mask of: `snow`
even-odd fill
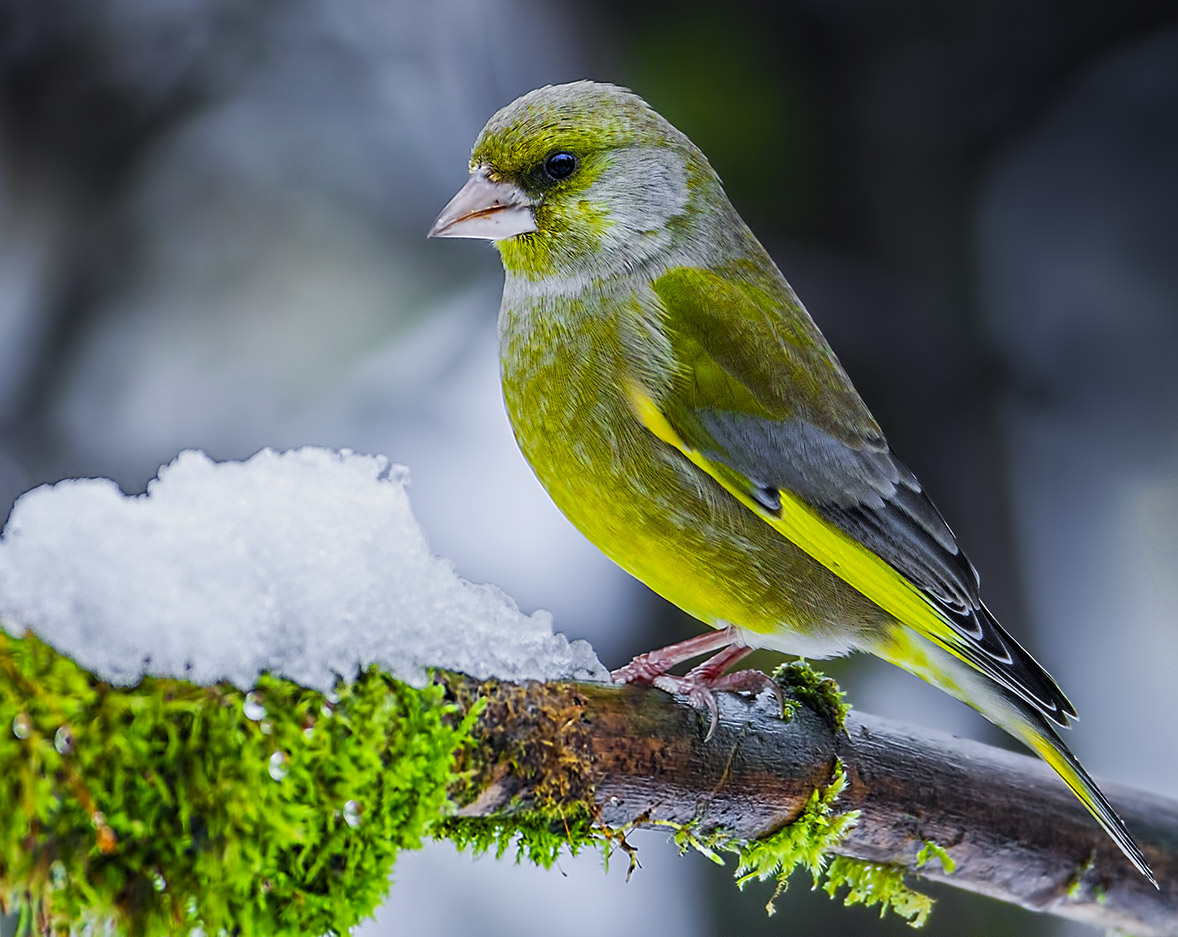
[[[305,448],[281,453],[265,449],[245,462],[215,462],[201,452],[187,451],[161,470],[144,495],[127,496],[106,478],[69,480],[28,492],[17,503],[0,539],[0,626],[17,635],[26,628],[109,683],[129,684],[146,674],[186,678],[203,685],[225,679],[247,690],[265,670],[326,692],[373,662],[408,683],[422,685],[427,667],[457,670],[481,679],[608,679],[589,644],[553,633],[547,611],[524,615],[501,589],[462,580],[447,560],[433,555],[408,503],[408,471],[383,457]]]

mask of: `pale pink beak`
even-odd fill
[[[537,231],[533,205],[524,192],[511,183],[491,180],[485,167],[476,167],[466,183],[439,214],[428,233],[428,237],[453,237],[480,238],[497,241],[523,234]]]

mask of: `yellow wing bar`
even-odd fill
[[[780,514],[771,513],[750,495],[739,473],[720,463],[713,462],[685,443],[652,399],[638,384],[630,382],[627,391],[636,412],[644,424],[656,437],[679,450],[698,467],[712,477],[742,503],[799,548],[884,610],[971,666],[977,668],[967,654],[962,652],[965,640],[919,588],[878,556],[819,515],[806,503],[787,491],[780,492],[782,506]]]

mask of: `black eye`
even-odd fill
[[[558,152],[549,156],[544,163],[545,172],[554,180],[561,180],[567,178],[576,170],[578,163],[577,159],[573,154],[566,152]]]

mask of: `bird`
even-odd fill
[[[1049,673],[1001,626],[980,597],[980,577],[919,481],[898,457],[798,296],[728,199],[719,177],[699,148],[640,97],[617,85],[582,80],[533,90],[494,113],[474,142],[467,181],[436,218],[428,236],[489,239],[498,250],[505,274],[498,329],[503,398],[517,443],[543,487],[576,528],[624,570],[713,630],[642,655],[613,673],[614,681],[653,685],[715,709],[715,690],[758,690],[771,681],[758,671],[729,669],[757,647],[819,660],[859,650],[876,655],[958,698],[1027,746],[1054,769],[1134,866],[1157,886],[1140,846],[1059,734],[1077,713]],[[714,656],[679,677],[667,672],[679,663],[710,653]]]

